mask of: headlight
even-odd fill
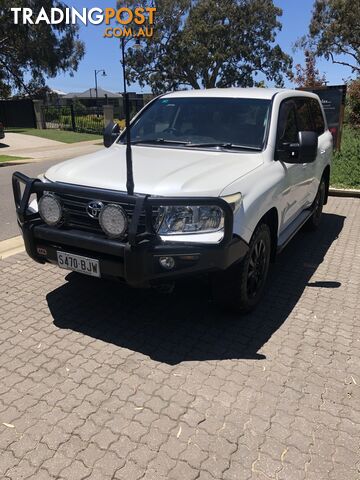
[[[39,213],[42,219],[50,226],[54,226],[60,223],[63,214],[61,205],[58,199],[54,195],[48,194],[44,194],[40,199],[38,203],[38,207]]]
[[[219,207],[209,205],[211,206],[168,206],[160,207],[160,210],[156,225],[159,235],[170,235],[196,233],[207,233],[217,231],[223,228],[224,223],[223,210]]]
[[[108,237],[113,238],[118,238],[124,236],[127,229],[128,222],[126,214],[121,206],[116,204],[108,204],[103,207],[100,213],[99,220],[100,225],[102,229]]]

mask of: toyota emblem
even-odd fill
[[[99,219],[98,218],[103,207],[104,206],[102,202],[98,201],[92,201],[88,203],[87,208],[87,212],[90,217],[95,219]]]

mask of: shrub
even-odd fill
[[[352,81],[349,85],[347,91],[346,117],[345,118],[346,122],[355,127],[360,128],[360,78],[357,79]]]
[[[341,150],[341,151],[334,154],[331,177],[331,185],[334,187],[360,189],[360,130],[345,125],[343,132]]]

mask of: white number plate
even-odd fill
[[[78,272],[91,276],[100,277],[100,268],[98,260],[68,253],[59,251],[57,253],[58,267]]]

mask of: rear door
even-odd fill
[[[314,99],[309,99],[310,106],[313,124],[313,130],[317,132],[318,136],[318,152],[316,161],[312,164],[309,164],[309,168],[313,180],[309,194],[310,196],[310,203],[312,203],[316,195],[322,174],[326,166],[330,163],[333,147],[333,141],[332,136],[326,126],[322,109],[318,100]]]
[[[302,204],[302,208],[308,208],[312,203],[314,198],[313,194],[316,170],[319,153],[319,147],[318,149],[318,156],[314,162],[300,164],[302,180],[299,186],[301,192]],[[315,131],[312,115],[311,106],[311,99],[306,97],[295,97],[297,125],[298,132],[303,131]]]

